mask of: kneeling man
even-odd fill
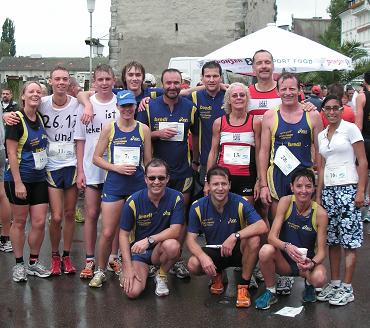
[[[242,267],[242,280],[238,286],[236,307],[249,307],[251,303],[248,289],[253,269],[256,263],[260,244],[260,235],[266,233],[268,229],[265,223],[249,202],[240,196],[229,192],[231,186],[230,181],[230,174],[227,168],[216,166],[207,171],[207,180],[210,188],[209,195],[194,202],[190,210],[188,227],[187,244],[192,255],[189,260],[188,267],[191,273],[198,275],[206,274],[213,280],[210,289],[211,294],[221,294],[224,289],[221,276],[222,270],[228,267]],[[196,242],[199,231],[204,232],[207,245],[203,248]]]
[[[145,180],[147,187],[129,197],[123,208],[121,216],[119,240],[123,263],[123,272],[120,278],[120,283],[129,298],[137,298],[145,288],[150,264],[161,266],[155,276],[156,289],[154,293],[158,296],[165,296],[169,294],[166,277],[169,269],[176,261],[180,255],[180,245],[178,241],[184,220],[184,201],[181,193],[165,186],[169,180],[169,167],[163,160],[154,159],[147,164],[145,171]],[[130,245],[131,239],[131,232],[134,240]]]
[[[315,179],[314,174],[311,169],[301,169],[293,172],[292,177],[291,187],[293,195],[286,196],[281,198],[278,204],[276,216],[273,222],[268,238],[268,243],[261,248],[259,255],[259,261],[261,270],[265,280],[266,290],[255,302],[257,309],[267,309],[273,304],[277,303],[275,279],[275,273],[286,276],[300,276],[305,278],[305,289],[303,295],[303,302],[316,302],[315,287],[321,287],[325,284],[326,278],[326,268],[321,264],[324,260],[326,252],[326,234],[328,221],[326,211],[311,198],[314,192]]]

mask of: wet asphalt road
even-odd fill
[[[354,281],[355,301],[343,307],[335,307],[325,303],[305,304],[302,312],[293,319],[273,314],[285,306],[298,307],[302,305],[301,296],[303,289],[303,279],[297,278],[290,296],[281,296],[278,303],[265,311],[258,311],[253,306],[248,309],[235,309],[235,279],[240,274],[232,269],[227,270],[229,283],[224,294],[219,296],[210,296],[207,287],[207,277],[194,277],[189,280],[181,280],[169,275],[170,295],[161,299],[154,294],[154,282],[149,278],[146,290],[138,300],[128,300],[122,293],[117,276],[108,272],[108,279],[102,288],[93,289],[88,286],[88,280],[80,280],[78,274],[43,279],[30,276],[25,284],[12,282],[11,269],[15,261],[12,253],[0,253],[0,328],[15,327],[99,327],[269,327],[287,328],[292,327],[360,327],[370,327],[370,235],[366,233],[370,228],[370,224],[365,225],[364,245],[358,253],[358,263]],[[75,265],[78,269],[82,268],[84,259],[82,231],[84,224],[77,224],[73,249],[71,254]],[[40,257],[44,263],[50,265],[50,245],[47,232]],[[264,289],[263,283],[259,289],[251,292],[253,301]],[[28,249],[25,249],[25,259],[28,259]]]

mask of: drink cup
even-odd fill
[[[306,260],[308,249],[306,248],[298,248],[299,252],[301,253],[301,257],[303,261]]]

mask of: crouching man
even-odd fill
[[[182,194],[175,190],[165,187],[169,180],[169,167],[163,160],[154,159],[147,164],[145,171],[145,180],[147,187],[129,197],[123,208],[121,216],[119,240],[123,264],[123,272],[120,277],[120,284],[129,298],[137,298],[145,288],[150,264],[161,266],[154,278],[156,284],[155,295],[160,296],[165,296],[169,294],[166,277],[169,269],[176,261],[180,255],[180,245],[178,241],[184,220],[184,202]],[[134,241],[130,244],[132,234]]]
[[[229,192],[231,187],[229,170],[216,165],[207,172],[207,180],[210,188],[209,195],[194,202],[190,208],[187,240],[187,244],[192,255],[189,260],[188,267],[191,273],[197,275],[207,274],[212,280],[210,288],[211,294],[221,294],[224,290],[221,275],[222,270],[228,267],[242,267],[242,274],[241,281],[237,286],[237,307],[249,307],[251,302],[248,290],[253,269],[257,261],[260,244],[260,235],[266,233],[268,229],[265,223],[249,202],[240,196]],[[207,245],[202,248],[197,241],[197,236],[200,231],[204,233]]]
[[[316,302],[315,288],[324,286],[326,279],[326,268],[321,264],[324,260],[326,252],[326,234],[328,221],[326,211],[311,198],[314,192],[315,179],[314,174],[311,169],[300,169],[292,174],[292,178],[291,187],[293,195],[286,196],[281,198],[278,204],[276,216],[273,222],[268,238],[268,243],[261,248],[259,255],[259,261],[261,270],[265,280],[266,290],[255,302],[256,309],[267,309],[278,301],[276,296],[275,273],[286,276],[300,276],[305,278],[305,289],[303,295],[303,302]]]

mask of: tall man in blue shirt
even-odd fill
[[[123,208],[121,216],[119,237],[123,263],[123,273],[121,273],[121,285],[129,298],[137,298],[145,288],[150,264],[161,266],[155,277],[156,289],[154,293],[158,296],[165,296],[170,293],[166,283],[166,274],[180,254],[180,244],[178,240],[184,220],[183,197],[181,192],[165,187],[169,180],[169,166],[163,161],[155,158],[147,164],[145,171],[145,180],[147,187],[129,197]],[[134,238],[132,243],[130,237]]]
[[[213,280],[210,289],[211,294],[221,294],[224,289],[221,276],[221,270],[231,266],[242,266],[242,279],[238,286],[236,307],[249,307],[251,303],[248,289],[253,269],[257,261],[261,235],[266,233],[268,229],[264,221],[249,202],[237,194],[230,193],[230,174],[227,168],[216,166],[207,171],[207,180],[210,188],[209,195],[194,202],[190,210],[187,240],[187,244],[192,255],[189,260],[188,267],[191,273],[198,275],[206,274]],[[197,242],[197,237],[200,230],[204,233],[207,245],[202,248]]]

